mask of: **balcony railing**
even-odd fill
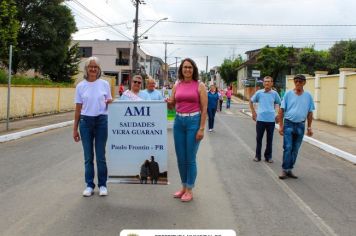
[[[115,64],[118,66],[128,66],[129,64],[129,59],[122,59],[116,58],[116,60]]]

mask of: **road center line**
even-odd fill
[[[329,236],[338,236],[331,227],[320,217],[312,210],[310,206],[303,201],[289,186],[281,180],[278,179],[278,177],[272,169],[265,163],[261,163],[264,168],[268,174],[289,197],[298,207],[302,212],[304,212],[313,223],[324,235]],[[253,156],[255,154],[253,150],[248,146],[246,142],[242,139],[234,132],[231,129],[219,116],[216,116],[217,119],[232,136]]]

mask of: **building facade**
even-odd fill
[[[225,83],[221,77],[218,66],[216,66],[210,69],[210,78],[209,85],[215,84],[213,85],[215,85],[220,89],[226,88],[226,84]]]
[[[98,57],[101,63],[103,74],[113,76],[116,78],[116,85],[123,84],[127,86],[129,83],[132,72],[132,65],[133,43],[132,41],[92,40],[73,40],[73,44],[78,43],[80,52],[82,57],[79,67],[79,70],[83,70],[85,60],[89,57],[94,56]],[[143,76],[150,75],[159,80],[161,64],[162,66],[163,62],[161,59],[147,55],[139,46],[137,50],[138,55],[139,71]]]

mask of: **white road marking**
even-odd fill
[[[313,223],[324,235],[329,236],[338,236],[331,227],[320,217],[312,210],[310,206],[303,201],[289,186],[281,180],[278,179],[278,177],[271,168],[265,163],[261,163],[263,167],[271,178],[272,178],[297,206],[300,210],[306,214],[307,216]],[[235,133],[232,130],[225,122],[224,123],[218,115],[217,118],[220,122],[233,137],[253,156],[255,154],[253,150],[249,147],[245,141],[243,140]]]
[[[337,156],[354,164],[356,164],[356,155],[354,155],[330,145],[308,136],[304,135],[303,141],[304,141],[321,149],[329,153]],[[251,117],[252,115],[250,112],[243,109],[242,108],[242,113],[247,115]],[[275,129],[279,130],[279,126],[277,123],[275,126]]]

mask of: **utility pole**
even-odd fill
[[[134,38],[133,43],[133,47],[132,64],[132,73],[131,79],[137,72],[138,56],[137,52],[138,38],[138,20],[139,4],[145,4],[143,0],[132,0],[134,5],[136,8],[135,21],[134,19],[135,25]]]
[[[176,61],[176,69],[175,67],[176,70],[175,71],[176,79],[178,79],[178,73],[177,62],[179,57],[175,57]]]
[[[14,46],[10,45],[9,52],[9,62],[8,81],[8,85],[7,102],[7,118],[6,129],[8,132],[9,128],[10,110],[10,96],[11,84],[11,80],[12,62],[12,55],[13,47]]]
[[[209,79],[208,74],[208,56],[206,56],[206,71],[207,81]]]
[[[169,42],[164,42],[165,46],[165,59],[164,64],[165,62],[164,68],[165,66],[164,71],[164,80],[167,81],[168,79],[168,70],[167,66],[168,68],[167,63],[167,44],[174,44]]]

